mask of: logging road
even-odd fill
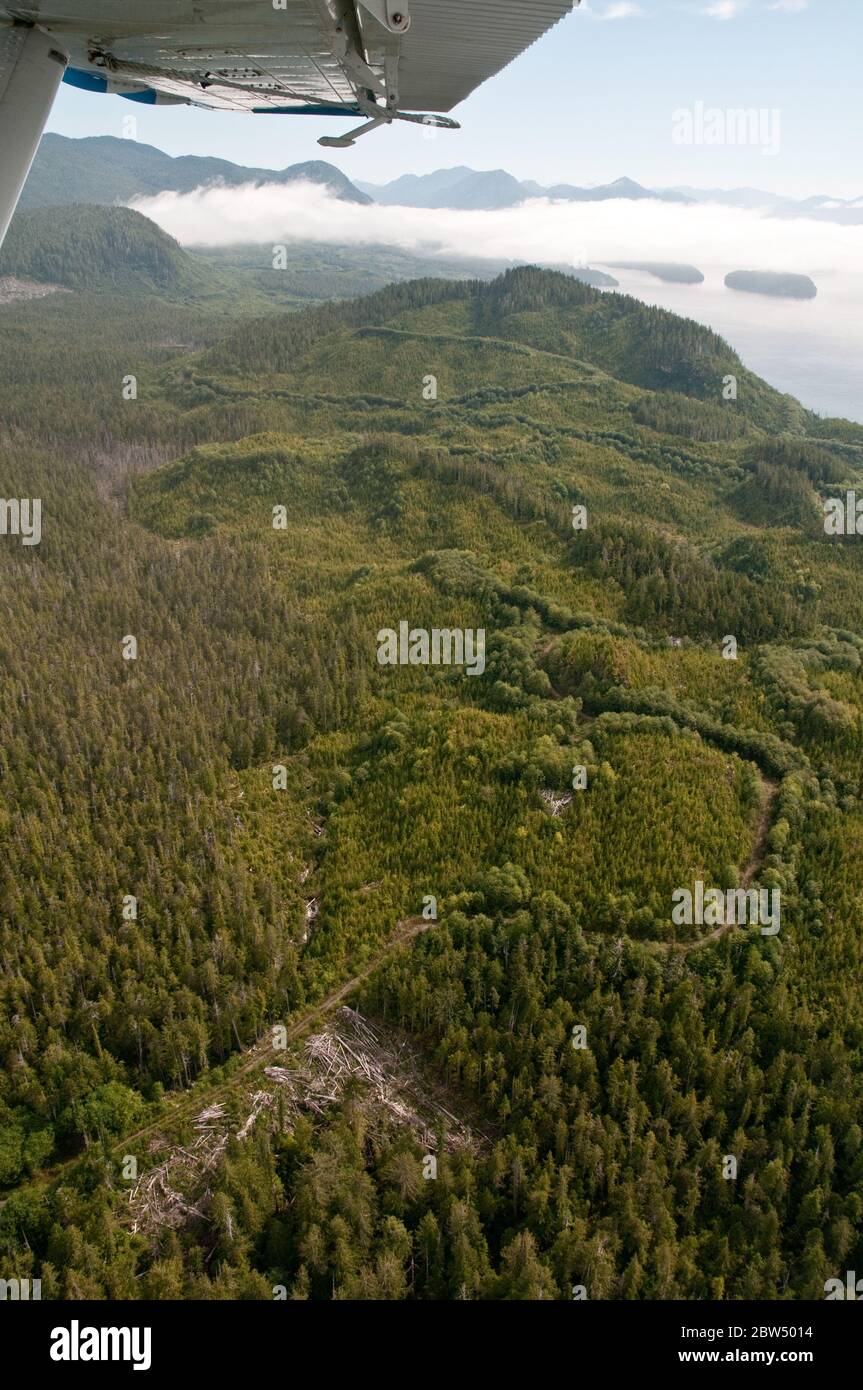
[[[764,862],[766,841],[779,788],[777,783],[762,777],[764,792],[761,809],[757,820],[751,856],[741,877],[740,888],[747,889]],[[687,954],[717,941],[736,925],[733,921],[719,926],[706,935],[691,941],[661,943],[663,949],[672,952]]]
[[[165,1099],[165,1109],[159,1117],[111,1146],[109,1152],[127,1154],[131,1146],[177,1121],[192,1117],[230,1092],[238,1080],[272,1059],[271,1033],[266,1034],[240,1055],[242,1059],[228,1079],[209,1089],[169,1093]],[[296,1041],[317,1018],[332,1011],[396,950],[433,925],[421,916],[400,920],[393,938],[360,971],[320,1001],[307,1009],[287,1027],[287,1042]],[[779,789],[775,782],[763,777],[764,794],[757,822],[751,855],[741,878],[741,887],[747,888],[764,862],[766,839]],[[691,941],[650,943],[654,949],[669,953],[687,954],[716,942],[736,924],[721,924],[707,935]],[[50,1183],[81,1159],[79,1154],[32,1177],[29,1185]],[[1,1210],[8,1198],[0,1201]]]
[[[191,1094],[184,1092],[169,1093],[165,1098],[165,1110],[147,1125],[110,1146],[109,1152],[128,1154],[131,1145],[158,1133],[168,1125],[197,1114],[233,1088],[238,1079],[273,1059],[271,1033],[269,1032],[241,1054],[242,1059],[229,1078],[210,1089],[202,1088]],[[336,1008],[381,964],[395,951],[435,924],[419,916],[398,921],[396,932],[386,945],[352,977],[320,1001],[302,1012],[287,1028],[287,1042],[296,1041],[316,1019]],[[33,1175],[26,1186],[45,1186],[59,1178],[83,1158],[80,1154]],[[0,1200],[0,1210],[6,1203],[7,1197]]]
[[[112,1145],[109,1151],[128,1153],[131,1145],[177,1121],[194,1115],[215,1102],[234,1087],[238,1079],[273,1059],[271,1030],[242,1054],[242,1060],[227,1079],[210,1089],[204,1089],[192,1095],[184,1092],[176,1093],[178,1099],[171,1105],[171,1096],[165,1098],[170,1110],[137,1131]],[[432,926],[433,922],[418,916],[399,921],[394,937],[359,972],[320,1001],[307,1009],[286,1028],[287,1042],[296,1041],[317,1018],[332,1011],[340,1004],[381,964],[398,948]]]
[[[272,1058],[271,1034],[267,1033],[242,1055],[242,1060],[229,1079],[204,1093],[191,1096],[181,1092],[170,1114],[164,1115],[111,1147],[111,1152],[128,1152],[130,1145],[159,1131],[167,1121],[172,1122],[192,1115],[230,1091],[238,1079]],[[318,1003],[303,1012],[287,1029],[287,1042],[296,1041],[317,1017],[330,1012],[340,1004],[396,949],[434,924],[420,917],[413,917],[399,922],[395,934],[383,949],[354,976]],[[775,782],[762,777],[764,792],[755,830],[751,854],[742,874],[740,887],[748,888],[764,861],[766,841],[779,788]],[[691,941],[655,943],[658,949],[673,953],[687,954],[716,942],[734,926],[734,922],[720,925],[708,934]]]
[[[756,826],[751,856],[742,874],[740,888],[748,888],[764,861],[766,840],[779,788],[777,783],[762,773],[763,799]],[[693,940],[649,943],[655,950],[670,953],[687,954],[718,941],[736,924],[731,922],[719,926],[708,934]],[[550,651],[557,638],[551,638],[539,650],[538,655],[540,659]],[[558,700],[563,698],[560,692],[550,683],[551,699]],[[595,722],[588,717],[581,715],[586,723]]]

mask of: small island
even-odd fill
[[[699,269],[691,265],[680,263],[650,262],[619,262],[610,264],[612,269],[636,270],[649,273],[660,280],[671,283],[694,284],[702,283],[705,277]]]
[[[615,288],[619,286],[619,281],[607,273],[591,267],[577,267],[571,269],[567,272],[574,278],[595,288]]]
[[[735,271],[726,275],[724,283],[729,288],[744,292],[796,299],[811,299],[817,296],[817,287],[810,277],[800,274],[764,271]]]
[[[606,272],[587,265],[577,265],[560,262],[541,262],[542,268],[564,274],[594,288],[619,288],[619,281]]]

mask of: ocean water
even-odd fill
[[[824,416],[837,416],[863,423],[863,271],[855,277],[844,273],[811,273],[819,291],[815,300],[789,300],[738,292],[724,287],[724,271],[710,272],[702,266],[706,279],[701,285],[665,284],[646,272],[613,270],[621,291],[709,326],[727,340],[747,366],[779,390],[793,394],[801,403]]]

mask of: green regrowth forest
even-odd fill
[[[3,1271],[41,1279],[45,1299],[821,1299],[825,1280],[863,1262],[863,897],[863,551],[859,538],[824,535],[822,499],[863,485],[863,427],[817,417],[758,378],[707,328],[560,274],[525,266],[490,281],[418,279],[340,301],[341,277],[318,266],[321,303],[290,313],[247,267],[192,258],[130,214],[76,209],[80,259],[10,241],[26,272],[69,291],[0,307],[0,492],[42,501],[41,543],[0,536],[0,1053],[0,1244]],[[672,893],[695,885],[779,891],[782,930],[672,924]],[[411,628],[485,631],[485,668],[379,664],[378,631]],[[314,1099],[321,1056],[339,1056],[340,1081],[325,1104]],[[373,1057],[382,1085],[371,1087],[352,1055]],[[103,254],[116,265],[100,282],[92,268]]]

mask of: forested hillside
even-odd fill
[[[208,185],[283,184],[302,181],[324,185],[334,196],[356,204],[368,204],[373,200],[355,186],[336,166],[321,160],[308,161],[279,170],[241,166],[219,158],[192,156],[172,157],[153,146],[128,138],[97,136],[75,139],[48,132],[43,138],[23,192],[21,206],[26,210],[63,206],[84,202],[108,206],[168,190],[186,192]]]
[[[523,267],[489,282],[421,279],[294,314],[229,315],[227,297],[165,280],[0,308],[0,492],[42,502],[40,544],[2,535],[0,815],[0,1248],[9,1267],[42,1279],[43,1298],[812,1299],[863,1259],[863,899],[863,568],[860,536],[824,533],[823,499],[863,488],[862,427],[819,419],[750,373],[723,339],[696,324],[551,272]],[[673,920],[673,893],[694,886],[781,894],[781,929]],[[410,629],[485,632],[483,667],[380,663],[379,633]]]
[[[186,250],[152,221],[131,208],[86,203],[17,212],[0,253],[0,277],[23,277],[54,291],[59,286],[79,292],[77,321],[93,312],[105,319],[114,317],[98,304],[106,294],[135,295],[134,314],[149,310],[157,323],[166,297],[191,309],[205,305],[210,334],[219,311],[231,325],[241,318],[357,296],[405,280],[429,276],[448,279],[492,278],[506,268],[506,262],[434,257],[383,246],[357,248],[305,242],[270,247],[257,245]],[[88,343],[94,329],[88,321],[80,326]],[[580,276],[605,278],[599,272],[583,271]]]
[[[204,286],[207,276],[173,239],[142,215],[127,208],[100,208],[74,204],[63,209],[16,215],[0,255],[0,275],[19,275],[76,289],[96,286],[100,292],[188,293]]]

